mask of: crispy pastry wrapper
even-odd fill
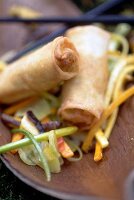
[[[108,60],[107,55],[108,45],[110,37],[109,33],[101,29],[94,26],[80,26],[78,27],[72,28],[66,32],[66,36],[73,42],[80,56],[80,69],[79,74],[75,77],[65,82],[63,86],[62,97],[62,103],[59,112],[60,116],[65,120],[84,128],[89,128],[94,121],[100,118],[104,108],[104,96],[107,85],[108,79]]]
[[[55,87],[60,83],[65,80],[67,80],[73,77],[78,73],[79,69],[79,58],[78,53],[71,41],[65,37],[58,37],[56,39],[39,49],[11,64],[0,74],[0,102],[5,103],[12,103],[19,100],[42,93],[51,89]]]

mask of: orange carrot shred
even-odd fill
[[[20,140],[25,136],[21,133],[14,133],[12,136],[12,141],[10,142],[15,142]],[[11,151],[12,154],[16,154],[18,150],[16,149],[12,150]]]
[[[101,160],[102,160],[103,156],[102,152],[102,148],[100,144],[97,142],[96,141],[95,152],[94,157],[94,161],[97,162]]]
[[[65,141],[64,142],[64,149],[65,147],[64,151],[61,152],[62,157],[67,158],[73,157],[74,155],[73,151],[71,149]]]
[[[49,122],[51,120],[47,117],[45,117],[40,121],[43,123]]]
[[[27,99],[20,102],[14,104],[4,110],[4,113],[11,115],[13,114],[20,109],[21,109],[29,105],[35,101],[36,101],[38,97],[31,97]]]
[[[113,112],[113,111],[123,103],[130,97],[133,95],[134,95],[134,87],[132,87],[123,92],[121,94],[118,98],[111,103],[103,113],[100,119],[96,124],[92,126],[90,131],[88,132],[87,137],[86,136],[84,143],[83,141],[82,149],[84,152],[88,152],[89,149],[93,139],[96,133],[100,127],[105,121]]]
[[[63,137],[61,137],[57,139],[57,144],[58,150],[60,153],[64,151],[65,150],[64,141]]]
[[[73,152],[67,143],[65,142],[63,137],[61,137],[57,139],[58,152],[59,151],[61,153],[62,157],[67,158],[69,158],[75,155],[74,154]]]

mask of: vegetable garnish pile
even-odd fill
[[[51,173],[59,173],[61,170],[61,166],[64,162],[63,158],[64,158],[70,161],[79,161],[82,157],[82,152],[78,146],[72,141],[68,138],[63,137],[68,136],[76,132],[78,128],[74,126],[63,128],[61,122],[57,119],[56,114],[58,103],[58,98],[57,98],[50,94],[46,94],[42,96],[44,97],[38,98],[28,99],[25,101],[17,103],[5,109],[1,116],[3,123],[11,129],[12,139],[12,143],[0,147],[0,153],[4,153],[9,151],[13,154],[18,153],[21,160],[28,165],[37,165],[44,169],[48,181],[52,180],[51,179]],[[40,120],[36,117],[34,113],[40,118]],[[32,104],[32,111],[29,110]],[[40,108],[41,100],[43,102]],[[78,152],[76,156],[74,154]],[[51,101],[46,101],[49,99]]]
[[[27,165],[40,166],[44,171],[49,182],[51,179],[51,173],[59,173],[65,160],[69,162],[81,161],[84,152],[88,153],[91,146],[94,151],[94,161],[97,162],[103,160],[103,150],[109,146],[109,140],[119,112],[119,106],[123,103],[130,97],[134,95],[134,86],[127,87],[128,83],[133,81],[134,63],[133,44],[130,39],[132,28],[126,24],[119,24],[112,33],[106,31],[100,28],[93,26],[74,27],[67,31],[66,35],[68,39],[64,38],[60,38],[53,41],[36,52],[34,52],[34,68],[30,53],[25,59],[20,60],[11,66],[7,66],[2,63],[2,67],[1,78],[3,86],[0,81],[0,93],[3,106],[1,113],[1,121],[9,128],[12,135],[11,143],[4,145],[0,147],[0,154],[8,152],[12,154],[18,154],[21,160]],[[13,72],[19,64],[18,74],[23,73],[25,62],[28,68],[26,72],[30,75],[29,79],[21,77],[17,85],[12,84],[11,91],[4,84],[4,78],[9,78],[14,84],[18,80]],[[39,79],[35,80],[35,73],[37,73],[36,62],[38,69],[42,71],[36,75],[42,76],[40,81],[43,81],[43,65],[45,65],[45,84],[41,82],[41,88],[39,84]],[[17,88],[23,79],[26,80],[25,85]],[[49,52],[48,58],[45,58],[43,52]],[[18,90],[18,95],[11,96]],[[4,91],[3,99],[1,91]],[[52,56],[53,60],[49,61]],[[45,87],[44,91],[41,90]],[[60,80],[58,79],[59,74]]]

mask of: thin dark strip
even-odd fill
[[[11,124],[17,127],[19,127],[21,123],[19,122],[21,121],[18,121],[11,116],[4,113],[3,114],[2,112],[1,117],[2,122],[6,124],[7,126],[7,124]],[[61,126],[61,122],[57,121],[49,121],[51,122],[43,123],[41,124],[43,128],[43,130],[47,131],[52,130],[54,130],[60,127]]]
[[[65,27],[59,30],[57,30],[51,33],[47,36],[42,38],[43,39],[40,39],[33,43],[29,45],[28,45],[25,47],[19,52],[14,56],[7,61],[7,63],[10,63],[18,59],[24,55],[41,46],[49,42],[53,39],[59,36],[64,34],[64,32],[69,28]]]
[[[61,122],[59,121],[49,121],[51,122],[42,123],[42,125],[45,130],[45,131],[54,130],[58,128],[60,128],[61,124]]]
[[[102,4],[98,6],[90,11],[90,14],[96,15],[100,15],[104,13],[112,8],[113,8],[121,3],[125,2],[127,0],[108,0],[106,1]]]
[[[41,123],[36,117],[32,111],[27,111],[27,113],[26,113],[28,118],[36,127],[40,133],[44,133],[45,130]]]
[[[29,45],[24,48],[24,49],[19,52],[14,56],[7,61],[7,63],[10,63],[14,61],[31,51],[39,47],[44,44],[48,43],[49,42],[56,37],[58,37],[60,35],[64,34],[64,33],[67,29],[69,27],[65,27],[58,30],[57,30],[45,37],[37,41],[29,46]],[[106,2],[105,2],[97,7],[89,11],[85,14],[84,13],[83,17],[86,17],[92,14],[92,15],[96,16],[102,14],[112,8],[124,1],[125,0],[110,0]]]
[[[20,122],[16,120],[12,117],[6,114],[2,113],[1,115],[1,119],[3,123],[8,123],[13,125],[17,127],[21,126],[20,125]]]
[[[86,18],[78,17],[64,17],[46,18],[35,18],[31,19],[25,18],[14,18],[4,17],[0,17],[0,23],[33,23],[66,23],[70,25],[86,24],[99,22],[100,23],[111,23],[113,24],[118,23],[123,23],[121,22],[133,24],[134,22],[134,16],[130,16],[116,15],[110,15],[96,16],[90,15],[92,16],[87,16]]]

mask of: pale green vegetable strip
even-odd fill
[[[30,145],[31,143],[30,139],[26,138],[19,141],[10,143],[9,143],[0,147],[0,154],[1,154],[5,153],[14,149],[17,149],[23,147],[27,145]],[[71,127],[63,128],[55,130],[55,133],[57,138],[64,136],[70,135],[75,133],[78,129],[77,127],[73,126]],[[50,131],[48,132],[46,132],[42,134],[35,136],[33,137],[35,138],[37,142],[41,142],[47,140],[48,140],[48,138]]]
[[[119,44],[121,44],[123,49],[122,51],[122,55],[127,55],[129,50],[129,46],[126,38],[118,34],[114,33],[112,33],[111,36],[111,41],[109,46],[109,50],[112,51],[116,50],[117,49],[118,49]]]
[[[79,157],[71,157],[66,159],[69,160],[71,162],[76,162],[81,160],[83,156],[82,150],[81,150],[79,146],[78,146],[73,142],[70,140],[66,138],[64,138],[67,143],[70,147],[73,152],[77,152],[76,151],[79,153]]]
[[[115,27],[115,31],[114,32],[120,35],[122,35],[126,37],[132,29],[132,26],[130,24],[126,23],[121,23],[119,24]]]
[[[105,106],[106,108],[109,104],[111,100],[113,94],[114,88],[118,79],[119,76],[121,72],[127,63],[126,59],[124,58],[123,58],[117,62],[111,74],[108,84],[105,96]]]
[[[51,147],[51,149],[52,149],[54,153],[57,157],[58,159],[60,156],[60,155],[57,148],[57,138],[56,137],[55,132],[56,131],[52,130],[49,135],[48,140],[49,138],[49,147]]]
[[[50,169],[51,172],[54,173],[59,173],[61,171],[60,162],[58,158],[54,153],[51,147],[50,146],[46,146],[48,147],[45,147],[44,151],[43,149],[44,154],[46,157],[47,158]]]
[[[11,131],[13,132],[11,133],[16,133],[20,132],[27,136],[30,140],[31,142],[34,146],[38,153],[41,163],[46,175],[47,179],[47,181],[50,181],[51,179],[51,174],[47,160],[45,156],[45,154],[44,156],[42,150],[40,146],[34,137],[33,134],[28,131],[21,129],[15,129]]]
[[[39,120],[40,120],[47,116],[51,114],[51,106],[49,102],[43,98],[38,99],[36,102],[34,102],[30,105],[18,110],[15,115],[15,116],[19,116],[20,117],[24,116],[25,113],[29,110],[31,110]]]

